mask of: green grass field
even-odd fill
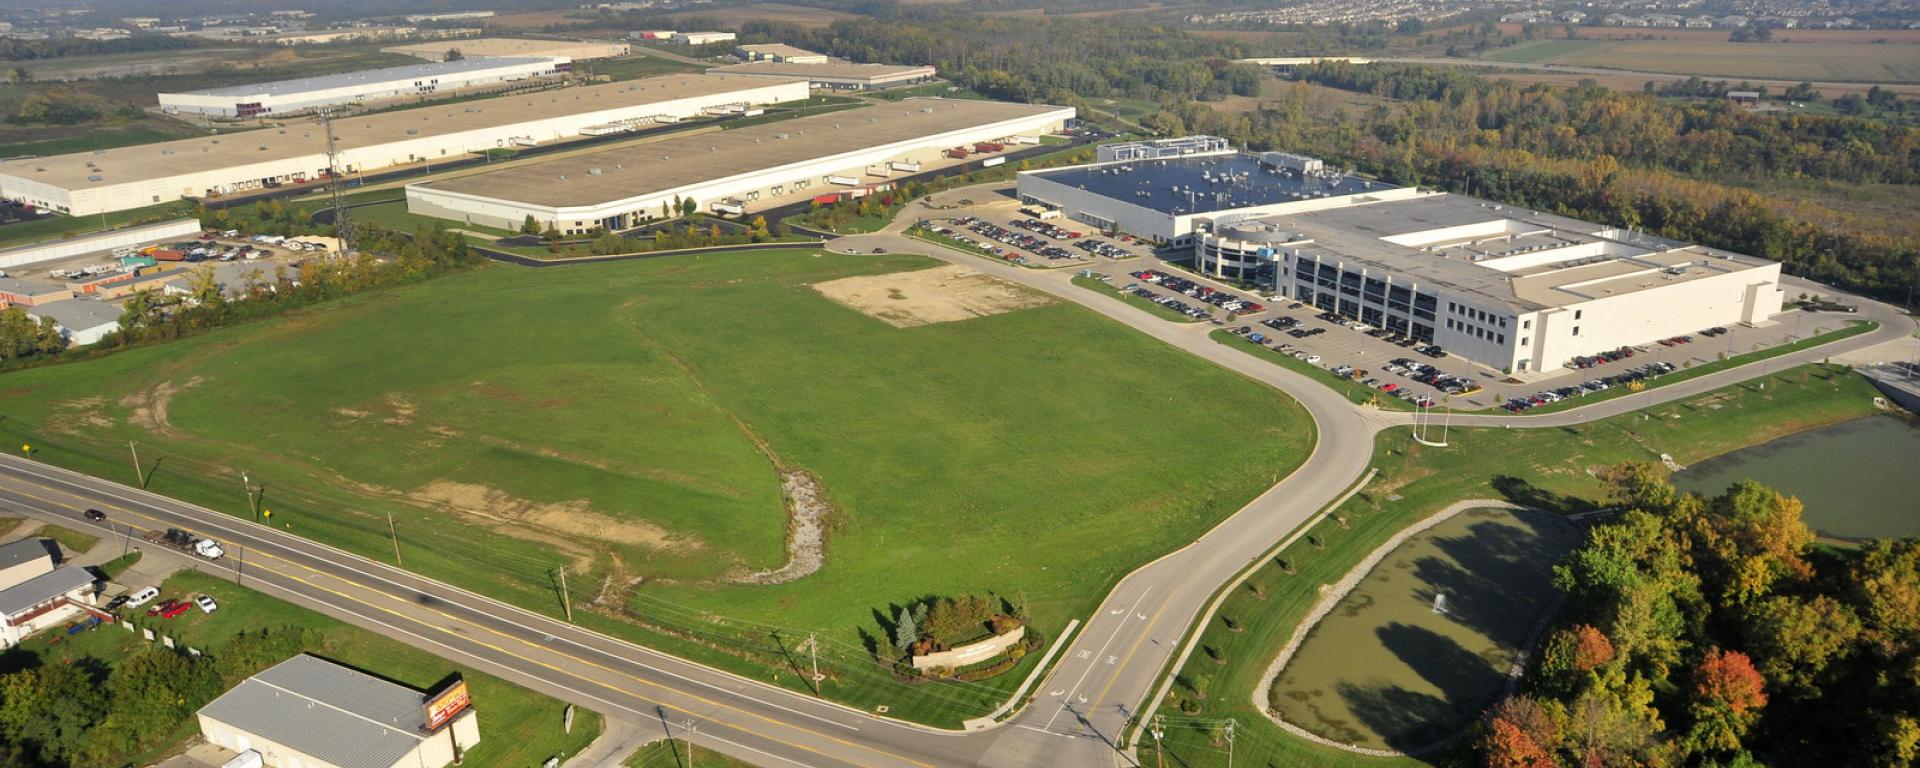
[[[59,215],[37,220],[0,225],[0,248],[41,241],[54,240],[90,233],[105,227],[120,227],[138,221],[160,221],[192,216],[193,205],[185,201],[175,201],[141,208],[96,215],[73,217]]]
[[[1489,52],[1484,59],[1512,63],[1545,63],[1730,78],[1871,82],[1920,82],[1920,45],[1908,44],[1794,43],[1736,43],[1724,41],[1673,40],[1574,40],[1555,39],[1535,41]],[[1791,38],[1791,31],[1780,35]]]
[[[40,527],[35,536],[51,539],[60,545],[64,558],[69,559],[78,554],[87,552],[99,543],[99,537],[57,525],[49,524]]]
[[[643,55],[580,62],[576,65],[589,75],[606,75],[617,81],[673,74],[704,71],[703,67],[667,58]]]
[[[692,748],[685,742],[678,739],[656,741],[644,746],[625,761],[626,768],[693,768],[697,765],[712,768],[752,768],[751,764],[704,749]]]
[[[875,613],[924,596],[990,592],[1025,602],[1043,635],[1093,608],[1110,583],[1139,564],[1186,543],[1263,490],[1270,471],[1299,464],[1314,439],[1303,411],[1271,390],[1178,353],[1074,305],[1057,303],[963,321],[900,329],[821,297],[809,284],[845,277],[924,269],[938,262],[910,255],[834,255],[801,250],[674,257],[550,270],[488,268],[405,288],[354,297],[285,317],[81,363],[19,371],[0,378],[0,439],[35,444],[36,458],[126,481],[125,441],[139,440],[143,459],[160,459],[150,489],[242,515],[247,503],[234,489],[241,469],[262,485],[275,525],[372,557],[392,561],[385,514],[394,513],[408,568],[555,615],[555,570],[566,565],[574,602],[599,628],[666,645],[677,640],[638,632],[636,622],[669,627],[681,641],[696,632],[742,632],[749,621],[812,632],[852,650],[880,631]],[[824,569],[777,587],[736,584],[738,575],[783,565],[787,520],[779,484],[782,470],[811,472],[833,507]],[[892,706],[892,714],[956,723],[999,692],[951,685],[901,690],[886,680],[828,694]],[[1233,434],[1238,465],[1164,445],[1167,434]],[[776,651],[735,668],[788,684]],[[964,696],[952,709],[914,710],[915,698]],[[687,642],[689,656],[712,650]]]
[[[1249,765],[1381,766],[1451,764],[1462,756],[1448,750],[1421,760],[1372,758],[1316,745],[1283,732],[1252,707],[1251,695],[1267,666],[1320,595],[1319,586],[1337,581],[1364,556],[1405,526],[1463,498],[1496,498],[1558,512],[1594,508],[1604,490],[1589,470],[1629,460],[1650,462],[1663,452],[1686,464],[1788,434],[1872,413],[1877,390],[1864,379],[1838,368],[1803,366],[1767,376],[1764,390],[1750,382],[1589,424],[1553,429],[1453,429],[1447,450],[1414,444],[1406,430],[1387,431],[1377,437],[1374,464],[1379,474],[1355,496],[1312,527],[1310,533],[1277,555],[1296,569],[1286,574],[1273,559],[1262,560],[1243,586],[1228,594],[1217,617],[1203,630],[1198,644],[1215,649],[1228,663],[1218,664],[1206,653],[1194,653],[1160,712],[1166,716],[1168,763],[1192,766],[1226,766],[1225,744],[1214,745],[1213,724],[1229,718],[1237,722],[1238,759]],[[1207,696],[1197,702],[1192,683],[1198,679]],[[1241,628],[1230,632],[1227,618]]]
[[[463,668],[415,648],[309,610],[194,571],[183,571],[161,584],[164,597],[179,598],[210,593],[221,607],[214,615],[193,610],[173,620],[137,616],[132,623],[175,638],[178,643],[217,656],[227,641],[239,632],[286,626],[306,627],[319,633],[319,642],[306,652],[417,688],[427,689],[457,671],[469,682],[475,709],[480,712],[481,743],[466,754],[463,765],[490,768],[537,765],[549,757],[574,754],[590,743],[600,730],[599,714],[578,710],[572,734],[562,732],[563,703],[485,674]],[[21,647],[45,663],[64,663],[91,656],[109,664],[148,645],[136,634],[117,625],[103,625],[71,637],[54,631],[32,637]],[[197,726],[190,723],[178,736],[197,733]]]

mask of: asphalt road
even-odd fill
[[[200,569],[326,613],[579,705],[766,766],[1103,766],[1135,764],[1129,751],[1117,749],[1129,719],[1153,691],[1192,623],[1217,588],[1353,485],[1368,467],[1376,432],[1408,423],[1410,416],[1357,407],[1319,382],[1209,340],[1210,325],[1169,323],[1109,296],[1070,285],[1071,270],[1034,271],[907,238],[896,228],[835,240],[833,249],[912,251],[980,270],[1088,308],[1154,338],[1277,389],[1300,402],[1313,419],[1317,446],[1305,465],[1283,478],[1275,467],[1275,486],[1196,541],[1122,578],[1069,644],[1023,708],[1007,722],[966,733],[939,731],[879,717],[693,664],[272,529],[153,494],[11,456],[0,458],[0,504],[86,528],[80,509],[106,509],[109,525],[130,526],[136,538],[149,528],[183,527],[226,543],[232,555]],[[1865,316],[1882,322],[1880,330],[1833,344],[1578,409],[1540,416],[1455,416],[1459,426],[1550,427],[1576,423],[1687,396],[1801,362],[1911,334],[1915,324],[1889,307],[1864,302]]]

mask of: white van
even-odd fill
[[[153,600],[160,594],[160,590],[156,587],[152,586],[148,586],[137,591],[131,594],[127,603],[125,604],[127,608],[137,608]]]

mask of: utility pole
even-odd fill
[[[243,490],[248,501],[250,510],[255,517],[256,522],[260,522],[260,512],[257,499],[247,471],[242,469],[243,485]]]
[[[353,249],[353,240],[346,207],[343,202],[339,156],[332,124],[332,109],[323,106],[318,112],[325,137],[327,158],[328,183],[335,233],[341,242],[343,256]]]
[[[1236,721],[1232,719],[1228,719],[1227,724],[1226,734],[1229,750],[1229,757],[1228,768],[1232,768],[1234,761],[1234,754],[1235,732]]]
[[[1163,716],[1156,714],[1153,720],[1150,731],[1155,741],[1157,768],[1164,768],[1164,757],[1163,742],[1165,734]]]
[[[137,453],[137,443],[134,441],[129,441],[129,447],[132,454],[132,459],[137,479],[139,483],[139,487],[144,490],[147,486],[147,480]]]
[[[810,633],[806,642],[811,658],[811,678],[814,683],[816,695],[820,695],[819,683],[825,678],[818,672],[818,660],[817,656],[818,644],[816,633]]]
[[[569,623],[573,622],[570,605],[570,596],[567,589],[566,582],[566,568],[563,564],[558,571],[563,608],[566,619]]]
[[[387,519],[396,559],[396,565],[403,568],[404,566],[401,555],[401,551],[397,536],[397,531],[392,513],[388,511]]]
[[[698,729],[690,718],[682,724],[683,730],[683,736],[688,748],[688,753],[687,768],[693,768],[695,761],[695,752],[696,748],[691,737]]]
[[[241,586],[243,582],[244,556],[244,546],[236,544],[235,586]]]

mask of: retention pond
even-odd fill
[[[1792,435],[1700,462],[1674,475],[1673,482],[1678,489],[1713,496],[1740,481],[1751,478],[1799,499],[1805,504],[1804,521],[1824,538],[1845,541],[1920,535],[1920,497],[1912,484],[1920,475],[1920,421],[1906,416],[1874,415]]]

